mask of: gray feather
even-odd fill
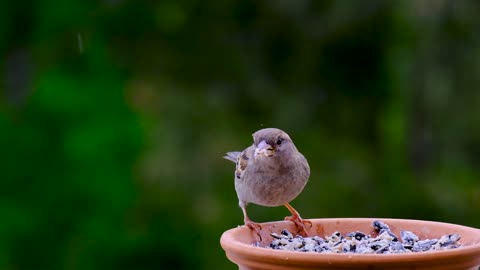
[[[227,152],[225,157],[224,155],[224,158],[233,162],[236,163],[238,159],[238,156],[242,153],[238,151],[234,151],[236,152]]]

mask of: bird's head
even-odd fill
[[[270,157],[278,155],[283,152],[290,150],[295,147],[293,143],[288,134],[283,131],[279,129],[273,128],[265,128],[267,129],[262,129],[254,133],[253,135],[255,150],[255,156],[263,156]]]

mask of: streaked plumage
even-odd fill
[[[244,214],[244,221],[250,228],[258,230],[259,226],[250,220],[246,212],[247,203],[254,203],[259,205],[272,207],[284,205],[291,211],[292,217],[286,218],[293,221],[299,226],[302,233],[307,234],[302,220],[295,209],[290,206],[289,202],[297,197],[302,191],[308,180],[310,173],[310,169],[307,161],[303,155],[298,151],[290,138],[286,133],[279,129],[273,128],[268,128],[257,131],[253,135],[254,141],[252,145],[241,152],[228,152],[225,158],[236,163],[235,175],[235,188],[239,200],[239,204]]]

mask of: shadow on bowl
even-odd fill
[[[399,235],[401,230],[410,230],[423,239],[439,238],[443,235],[457,233],[461,235],[461,247],[454,249],[429,251],[415,253],[387,254],[322,253],[276,250],[265,248],[273,239],[271,232],[279,233],[284,229],[294,232],[295,228],[293,223],[285,221],[262,223],[262,240],[258,246],[252,245],[260,240],[258,235],[245,226],[238,227],[224,232],[220,240],[221,246],[225,251],[228,259],[238,265],[241,270],[280,269],[284,270],[297,269],[408,269],[468,270],[478,270],[480,265],[480,229],[447,223],[417,220],[392,219],[354,218],[339,218],[337,219],[309,219],[313,224],[308,232],[310,236],[317,235],[323,237],[337,231],[343,234],[354,231],[360,231],[365,233],[376,234],[371,225],[374,220],[380,220],[388,224],[393,233]]]

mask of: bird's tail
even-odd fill
[[[236,163],[238,159],[238,156],[242,153],[237,151],[235,152],[228,152],[227,151],[226,156],[222,157],[233,162]]]

